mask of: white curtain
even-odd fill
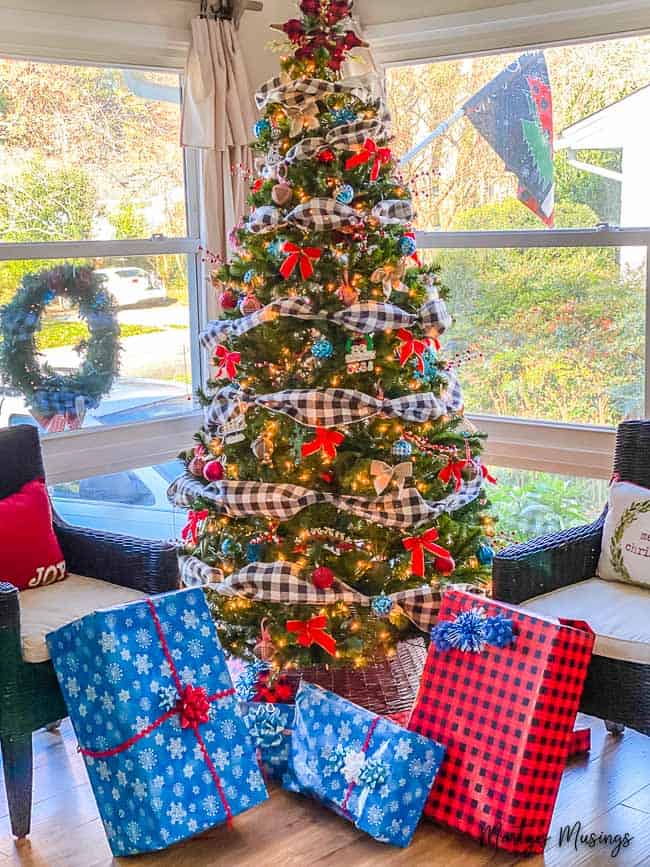
[[[257,117],[250,85],[234,24],[228,20],[197,17],[192,22],[192,45],[187,59],[181,135],[181,144],[185,147],[201,148],[202,154],[203,187],[202,196],[202,237],[208,250],[225,258],[228,252],[228,234],[244,212],[249,182],[238,167],[252,171],[252,155],[248,147],[252,134],[252,127]],[[208,293],[208,316],[213,317],[217,314],[215,293]]]

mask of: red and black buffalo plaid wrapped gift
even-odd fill
[[[516,852],[543,852],[560,781],[572,741],[572,731],[595,638],[586,623],[555,621],[460,591],[450,590],[444,594],[409,728],[445,745],[447,752],[424,811],[427,816],[480,840],[484,844]]]

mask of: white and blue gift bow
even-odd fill
[[[430,635],[438,651],[456,649],[466,652],[481,653],[487,645],[502,648],[506,647],[514,643],[515,637],[512,620],[502,614],[487,616],[484,607],[474,607],[469,610],[461,612],[453,620],[441,621],[432,628]]]

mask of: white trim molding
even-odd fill
[[[54,4],[39,0],[0,0],[0,56],[68,62],[83,62],[104,65],[183,69],[190,42],[190,20],[198,13],[199,3],[194,0],[139,0],[135,3],[130,0],[86,0],[59,0]]]
[[[377,62],[384,65],[430,61],[454,57],[492,53],[498,51],[620,36],[650,29],[650,3],[646,0],[607,0],[601,3],[590,0],[528,0],[469,11],[399,21],[399,3],[392,6],[396,20],[386,23],[367,25],[362,29]]]

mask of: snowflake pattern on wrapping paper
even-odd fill
[[[265,774],[269,779],[281,780],[288,771],[291,739],[291,729],[293,725],[294,709],[293,705],[282,703],[242,703],[242,709],[245,720],[252,738],[257,747],[259,757]]]
[[[178,694],[147,602],[140,601],[108,611],[96,612],[47,636],[50,652],[80,745],[97,752],[119,745],[176,706]],[[117,857],[157,850],[225,821],[225,808],[192,729],[182,729],[176,714],[125,750],[109,757],[84,757],[112,851]],[[224,656],[201,589],[192,588],[152,599],[181,682],[204,688],[209,696],[232,688]],[[227,696],[210,704],[210,720],[198,729],[221,781],[233,816],[268,798],[255,753],[235,696]]]
[[[283,785],[291,790],[311,794],[378,840],[401,846],[408,846],[420,818],[428,795],[444,755],[444,747],[434,741],[408,731],[316,686],[303,682],[297,694],[291,744],[291,769],[284,775]],[[377,720],[365,750],[369,729]]]

